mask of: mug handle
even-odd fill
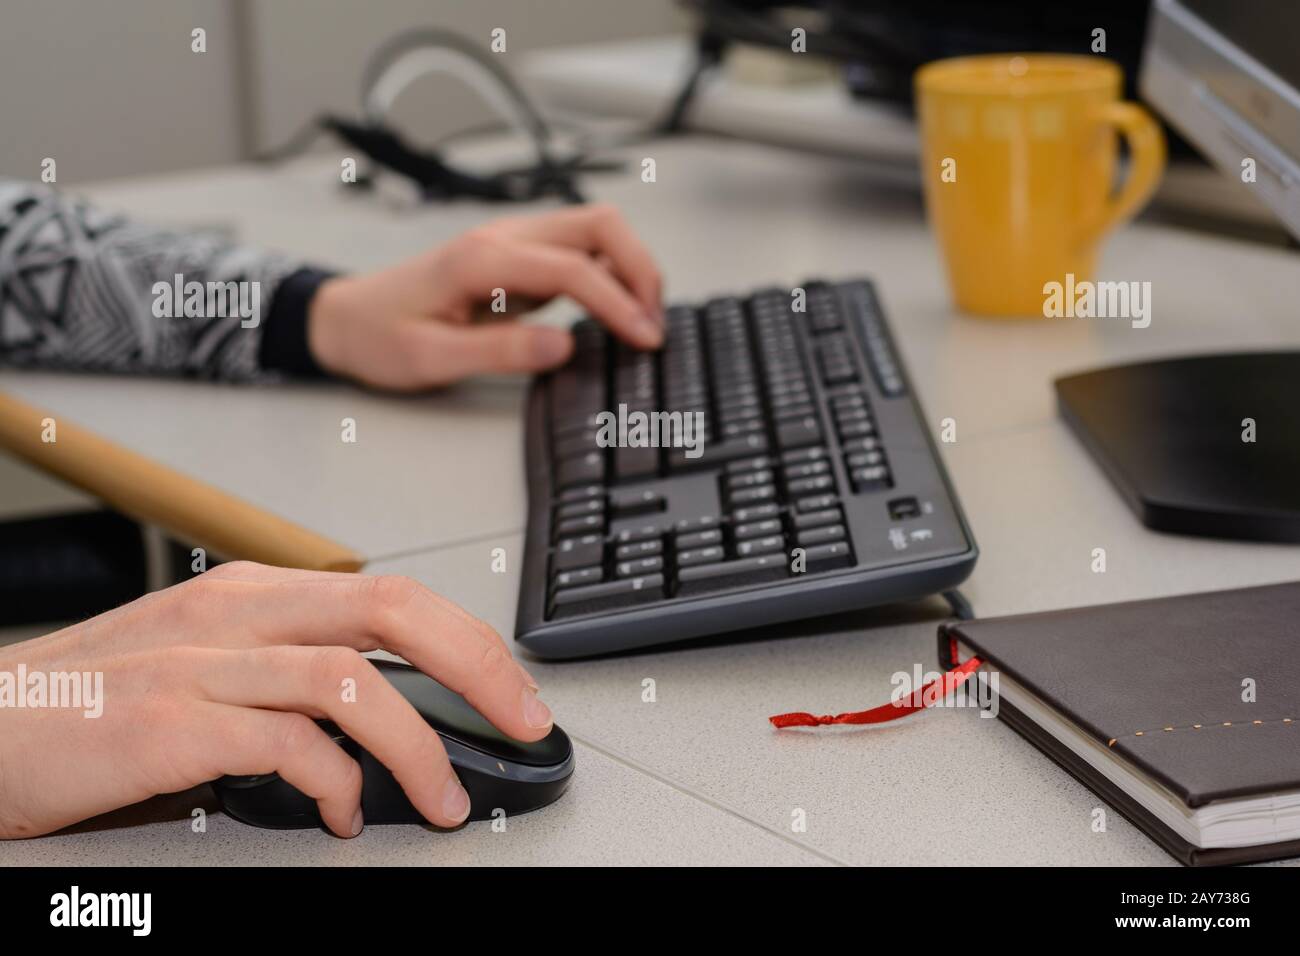
[[[1085,232],[1085,241],[1093,241],[1132,216],[1148,201],[1158,185],[1165,166],[1166,152],[1165,139],[1160,126],[1147,110],[1133,102],[1112,102],[1100,107],[1096,115],[1100,121],[1114,127],[1127,140],[1130,150],[1131,164],[1124,183],[1117,194],[1108,199],[1099,217]]]

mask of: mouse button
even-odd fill
[[[571,748],[566,734],[557,728],[540,741],[530,743],[514,740],[499,730],[477,711],[462,697],[411,666],[387,661],[372,661],[381,672],[435,730],[467,747],[511,762],[535,766],[554,765],[567,759]]]
[[[444,720],[430,720],[431,724],[443,738],[454,741],[469,749],[477,751],[495,759],[532,766],[546,766],[562,762],[568,754],[564,746],[568,738],[556,742],[554,731],[542,740],[533,743],[518,741],[498,731],[489,725],[485,732],[478,728],[452,724]]]
[[[492,737],[461,735],[446,729],[439,729],[439,735],[495,760],[500,760],[526,766],[551,767],[564,763],[571,756],[572,750],[569,739],[563,730],[554,726],[548,736],[536,742],[518,741],[494,730]]]
[[[567,734],[557,726],[553,725],[550,733],[539,741],[522,745],[538,757],[538,764],[561,764],[572,757],[572,744]]]

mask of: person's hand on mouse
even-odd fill
[[[308,314],[308,347],[325,371],[381,388],[415,390],[441,385],[483,372],[537,372],[561,365],[573,351],[573,338],[566,329],[511,321],[477,321],[502,289],[508,313],[563,295],[574,299],[622,340],[641,349],[658,348],[663,338],[661,278],[651,255],[614,207],[597,205],[502,219],[469,231],[444,245],[379,272],[328,279],[315,293]]]
[[[537,685],[490,626],[408,578],[307,572],[241,562],[219,566],[198,577],[39,639],[0,648],[0,673],[103,673],[102,714],[89,718],[83,708],[0,708],[0,838],[33,837],[161,793],[180,791],[227,774],[278,774],[317,802],[326,826],[341,837],[355,836],[364,825],[360,805],[362,774],[358,765],[312,719],[329,718],[391,770],[417,810],[436,826],[456,826],[471,808],[436,732],[360,653],[381,648],[401,656],[464,697],[500,730],[521,741],[538,741],[552,730],[552,713],[537,697]]]

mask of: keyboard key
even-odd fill
[[[569,571],[561,572],[555,575],[554,584],[556,589],[586,585],[600,582],[603,578],[603,569],[599,567],[588,567]]]
[[[761,420],[753,419],[748,420],[725,423],[722,428],[722,439],[727,440],[752,433],[761,433],[766,428]]]
[[[658,538],[644,540],[620,545],[615,549],[615,560],[624,561],[661,554],[663,549],[662,541]]]
[[[767,455],[741,459],[727,463],[726,470],[729,475],[771,468],[776,461]]]
[[[762,413],[762,404],[760,396],[756,394],[746,394],[730,398],[718,405],[718,414],[725,420],[729,420],[735,417],[751,416],[756,413],[760,417]]]
[[[658,474],[660,449],[653,447],[618,447],[614,453],[614,471],[619,480],[629,480],[654,476]]]
[[[687,567],[721,560],[725,554],[721,546],[712,546],[703,548],[678,551],[676,558],[676,562],[679,568]]]
[[[604,516],[603,512],[563,520],[558,522],[555,527],[555,537],[561,538],[579,535],[585,532],[602,532],[604,527]]]
[[[686,534],[697,531],[706,530],[717,527],[719,523],[719,517],[712,515],[705,515],[694,518],[679,520],[674,527],[678,534]]]
[[[805,385],[801,384],[794,387],[787,387],[781,388],[771,394],[769,399],[775,419],[783,419],[792,416],[797,409],[811,405],[811,394]]]
[[[780,512],[780,506],[775,503],[767,503],[738,508],[732,512],[732,517],[735,522],[742,523],[777,516]]]
[[[842,447],[846,454],[872,451],[877,449],[881,446],[877,437],[860,437],[843,443]]]
[[[587,415],[568,416],[558,419],[553,423],[552,430],[553,437],[556,442],[560,440],[582,432],[597,432],[601,426],[602,420],[595,413]]]
[[[833,475],[818,475],[813,477],[798,479],[787,484],[790,496],[804,496],[819,492],[833,490],[835,484]]]
[[[830,508],[821,510],[797,514],[793,518],[793,523],[796,530],[804,530],[837,523],[842,520],[842,511],[838,508]]]
[[[820,460],[800,464],[787,466],[782,473],[786,482],[828,473],[830,469],[830,463],[826,460]]]
[[[863,394],[861,385],[851,384],[846,384],[833,387],[828,389],[827,394],[832,402],[848,396],[860,396]]]
[[[779,534],[739,542],[736,547],[737,555],[742,558],[754,555],[765,554],[784,550],[784,537]]]
[[[595,514],[603,514],[605,505],[603,498],[586,498],[581,500],[568,503],[557,509],[556,517],[558,521]]]
[[[800,401],[774,410],[774,417],[779,424],[789,419],[813,416],[816,410],[813,404],[807,401]]]
[[[680,535],[676,538],[676,546],[683,550],[699,548],[720,544],[722,540],[722,531],[717,528]]]
[[[896,397],[905,393],[905,386],[901,377],[896,374],[886,374],[882,373],[879,383],[882,392],[889,397]]]
[[[603,480],[605,471],[605,461],[603,452],[594,451],[580,456],[561,460],[556,469],[556,482],[562,489],[573,485],[586,484]]]
[[[566,571],[600,564],[603,556],[603,540],[600,535],[591,534],[580,537],[564,539],[558,542],[553,559],[554,568],[559,571]]]
[[[779,533],[783,530],[781,520],[775,518],[755,522],[737,525],[734,531],[735,539],[740,540]]]
[[[852,560],[848,544],[844,541],[837,541],[832,543],[806,548],[804,555],[806,572],[822,571],[852,565]]]
[[[770,470],[764,469],[729,476],[727,480],[728,488],[733,491],[741,488],[772,483],[774,473]]]
[[[851,422],[845,424],[838,429],[839,435],[841,439],[846,441],[850,439],[866,436],[870,436],[875,434],[875,428],[873,422],[866,420]]]
[[[784,449],[819,443],[823,441],[820,426],[816,418],[811,416],[801,419],[788,421],[779,425],[776,432],[777,444]]]
[[[664,578],[661,573],[639,577],[624,578],[613,581],[560,590],[555,593],[552,603],[554,616],[562,616],[626,608],[664,598]]]
[[[798,545],[805,548],[844,539],[846,531],[842,524],[836,524],[802,530],[796,534],[796,541]]]
[[[678,593],[685,595],[785,578],[787,574],[787,559],[784,554],[774,553],[724,562],[697,565],[680,569],[678,576]]]
[[[797,499],[796,505],[798,512],[810,512],[822,510],[838,504],[838,497],[833,494],[824,494]]]
[[[890,519],[894,521],[902,521],[920,517],[922,513],[921,504],[914,495],[889,501],[888,508]]]
[[[735,491],[729,496],[732,505],[749,505],[773,499],[776,495],[775,485],[768,484],[751,488],[746,488]]]
[[[829,335],[818,342],[816,355],[823,381],[828,387],[858,380],[857,370],[849,356],[851,345],[842,335]]]
[[[725,441],[705,441],[697,459],[687,457],[685,448],[673,448],[668,450],[667,463],[671,471],[687,471],[695,469],[716,467],[720,464],[737,458],[750,457],[766,452],[768,445],[767,436],[761,433],[754,433]]]
[[[829,456],[825,447],[815,446],[816,447],[805,448],[784,452],[781,456],[782,463],[787,466],[820,460]]]
[[[614,490],[609,494],[609,506],[614,518],[630,516],[661,511],[665,509],[666,503],[664,496],[659,491],[645,490],[631,492]]]
[[[865,468],[855,469],[850,475],[852,484],[855,492],[860,492],[890,487],[891,483],[887,467],[882,465]]]
[[[663,567],[663,559],[660,555],[621,562],[616,565],[615,570],[618,577],[623,578],[649,574],[662,571]]]
[[[615,536],[615,540],[619,545],[659,537],[664,533],[664,529],[659,525],[651,524],[647,524],[621,530]]]
[[[846,456],[846,465],[850,470],[878,465],[883,462],[883,455],[879,450],[875,451],[860,452]]]
[[[823,380],[828,386],[844,382],[857,380],[857,371],[850,362],[828,362],[823,365]]]
[[[603,496],[605,490],[603,485],[597,484],[589,484],[569,488],[560,494],[558,500],[565,503],[574,502],[593,497]]]
[[[726,441],[732,441],[747,437],[751,434],[762,434],[766,441],[764,412],[760,405],[725,413],[721,413],[715,418],[719,426],[713,434],[714,439],[718,437]]]
[[[819,299],[809,313],[810,324],[815,332],[820,333],[832,332],[842,328],[840,311],[832,299]]]
[[[598,450],[597,437],[597,431],[589,429],[570,433],[565,437],[557,439],[553,447],[553,452],[556,457],[561,459],[575,456]]]

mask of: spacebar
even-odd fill
[[[715,466],[720,463],[743,457],[765,453],[768,448],[767,436],[761,433],[752,433],[736,438],[719,442],[704,442],[699,457],[687,457],[685,448],[670,448],[667,459],[670,470],[676,471]]]
[[[678,572],[678,594],[690,594],[698,592],[748,584],[761,581],[786,577],[786,555],[782,553],[773,553],[744,559],[680,568]]]

